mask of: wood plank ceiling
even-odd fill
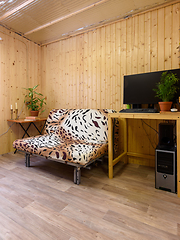
[[[171,2],[175,2],[172,0],[0,0],[0,25],[4,26],[18,33],[36,43],[42,45],[80,33],[111,22],[120,19],[125,18],[138,13]]]

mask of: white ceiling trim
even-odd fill
[[[6,18],[13,14],[21,9],[25,7],[34,1],[36,0],[29,0],[25,2],[17,7],[10,11],[9,11],[2,16],[0,17],[0,21],[1,21]]]
[[[101,0],[88,6],[78,10],[67,15],[54,20],[41,26],[34,29],[25,33],[24,32],[24,36],[31,34],[45,28],[50,26],[54,24],[64,20],[73,16],[80,13],[92,8],[103,3],[107,2],[109,0]]]
[[[103,23],[101,22],[100,24],[91,26],[88,28],[81,28],[84,30],[77,32],[76,30],[68,33],[67,34],[66,36],[59,38],[58,38],[54,40],[39,44],[41,45],[39,46],[46,46],[53,43],[63,40],[64,40],[71,37],[76,36],[80,34],[94,30],[100,27],[106,26],[110,24],[111,23],[116,23],[118,21],[122,20],[129,18],[133,16],[136,16],[143,13],[149,12],[151,10],[159,9],[163,7],[166,7],[173,4],[179,3],[180,0],[172,0],[172,1],[164,3],[161,3],[161,4],[157,6],[158,5],[151,6],[150,8],[144,9],[140,11],[137,11],[140,9],[135,9],[137,10],[136,12],[133,10],[129,12],[124,14],[124,15],[120,20],[119,18],[115,20],[116,19],[108,19],[110,20]],[[166,1],[168,0],[164,0]]]

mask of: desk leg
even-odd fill
[[[176,125],[177,130],[176,128],[177,135],[177,194],[179,198],[180,196],[180,119],[176,121],[177,124]]]
[[[128,139],[127,124],[127,119],[124,119],[124,153],[126,153],[125,158],[124,164],[125,163],[127,163],[127,157],[128,143]]]
[[[108,118],[108,164],[109,174],[109,178],[112,179],[113,177],[113,118],[109,117]]]

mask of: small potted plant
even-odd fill
[[[46,104],[45,100],[45,96],[44,99],[42,94],[35,91],[38,86],[39,85],[37,85],[32,88],[25,88],[28,92],[27,96],[26,94],[25,96],[25,100],[23,101],[27,104],[27,108],[31,110],[31,112],[30,110],[31,116],[38,116],[40,109],[41,111],[41,113],[45,111],[45,108],[43,111],[42,109],[45,104]]]
[[[163,111],[168,111],[171,109],[172,103],[173,98],[175,94],[179,88],[176,84],[177,84],[179,80],[176,75],[171,72],[165,71],[167,72],[163,72],[161,76],[160,82],[157,83],[157,89],[153,89],[156,93],[156,97],[157,97],[163,100],[161,101],[163,102],[159,102],[160,110]]]

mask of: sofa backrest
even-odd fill
[[[61,128],[60,134],[61,132],[62,134],[62,127],[66,134],[66,135],[70,135],[73,139],[82,140],[93,143],[103,143],[107,142],[108,130],[108,113],[115,112],[115,111],[107,109],[55,109],[51,111],[47,120],[46,129],[46,133],[52,133],[54,130],[55,132]]]
[[[107,142],[108,130],[108,111],[110,112],[111,110],[106,110],[86,109],[77,109],[75,110],[70,110],[67,116],[61,121],[61,125],[62,125],[66,132],[70,133],[73,137],[79,140],[84,140],[88,142],[96,143],[99,142]]]
[[[46,122],[45,129],[45,134],[49,134],[55,132],[59,129],[60,121],[60,120],[63,116],[64,115],[68,113],[69,109],[54,109],[50,111]]]

